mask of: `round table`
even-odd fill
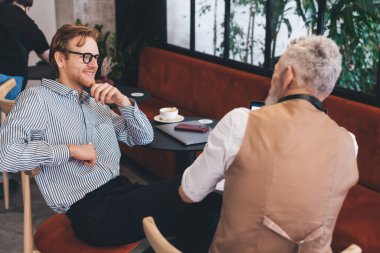
[[[187,167],[193,163],[196,158],[196,151],[202,151],[204,148],[206,143],[203,143],[191,145],[185,145],[180,142],[174,138],[154,127],[157,125],[166,124],[154,121],[150,121],[153,127],[154,133],[154,140],[149,144],[145,145],[145,147],[149,148],[175,152],[175,168],[177,174],[181,174]],[[187,117],[182,121],[176,124],[182,123],[186,123],[186,121],[190,121],[203,119],[205,118],[199,117]],[[208,124],[212,129],[217,125],[218,120],[214,119],[210,119],[214,122]]]

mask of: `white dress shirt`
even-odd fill
[[[223,189],[224,181],[224,175],[234,160],[242,144],[249,116],[250,109],[245,108],[237,108],[226,114],[209,135],[208,141],[202,154],[198,157],[194,163],[185,170],[182,180],[182,188],[188,198],[195,202],[199,202],[208,195],[208,194],[216,189]],[[358,151],[358,146],[354,135],[350,133],[353,139],[356,155]]]

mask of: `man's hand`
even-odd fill
[[[72,145],[70,144],[66,146],[68,146],[70,154],[70,157],[75,159],[78,160],[83,161],[84,165],[90,166],[94,166],[96,162],[96,151],[94,146],[90,144],[82,145]]]
[[[119,106],[124,107],[132,105],[131,101],[124,95],[115,87],[110,85],[107,83],[96,83],[91,86],[90,91],[90,95],[94,98],[96,102],[104,104],[109,104],[113,103]]]
[[[188,197],[186,195],[182,188],[182,186],[180,186],[178,190],[180,196],[183,201],[183,202],[188,203],[192,203],[195,201],[193,201]]]

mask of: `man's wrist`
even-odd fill
[[[70,159],[71,157],[72,159],[76,151],[76,145],[68,144],[67,145],[69,152]]]
[[[132,103],[128,97],[124,95],[123,94],[123,98],[121,102],[116,104],[118,105],[116,106],[123,107],[127,107],[132,105]]]

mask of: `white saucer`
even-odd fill
[[[210,119],[199,119],[198,122],[202,124],[211,124],[213,121]]]
[[[160,115],[156,115],[154,118],[155,121],[165,123],[174,123],[179,122],[184,120],[184,117],[182,115],[178,115],[175,119],[170,120],[166,120],[162,119]]]
[[[144,93],[139,92],[138,92],[131,93],[131,96],[134,97],[140,97],[144,96]]]

